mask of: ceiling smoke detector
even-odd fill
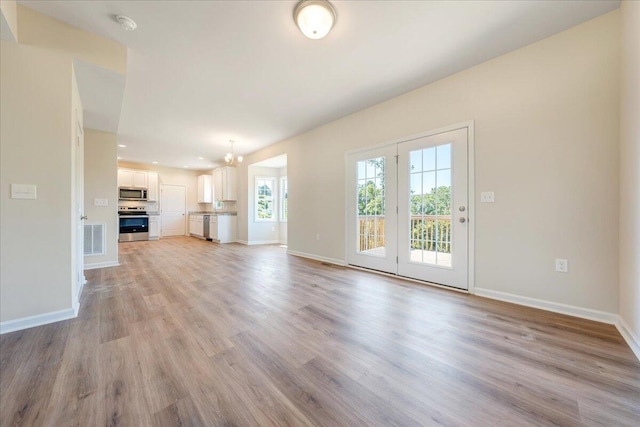
[[[118,15],[117,14],[116,19],[126,31],[134,31],[137,27],[137,26],[136,22],[132,19],[126,16],[122,15]]]

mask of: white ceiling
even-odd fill
[[[258,162],[251,165],[250,166],[266,167],[271,168],[282,168],[287,166],[287,154],[282,155],[278,156]]]
[[[338,16],[336,26],[324,40],[309,40],[301,34],[291,18],[296,1],[107,1],[19,1],[25,5],[73,25],[118,41],[129,48],[127,77],[118,130],[119,142],[128,146],[118,152],[124,160],[149,163],[154,160],[165,166],[202,168],[211,163],[220,163],[229,148],[228,139],[235,140],[235,153],[243,155],[393,97],[546,37],[619,7],[619,1],[334,1]],[[117,13],[129,16],[139,24],[136,32],[125,32],[113,18]]]

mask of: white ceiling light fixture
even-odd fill
[[[132,19],[126,16],[122,15],[117,15],[115,18],[121,25],[126,31],[134,31],[137,27],[137,26],[136,22]]]
[[[295,7],[293,16],[296,24],[304,35],[311,39],[320,39],[326,36],[330,31],[334,25],[337,17],[334,7],[326,0],[302,0]]]
[[[231,151],[226,154],[225,157],[225,162],[230,166],[235,166],[235,165],[240,163],[243,161],[243,157],[239,156],[235,157],[234,152],[233,146],[234,142],[233,140],[230,140],[231,147]]]

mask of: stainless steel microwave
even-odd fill
[[[148,197],[148,192],[146,188],[134,187],[119,187],[119,200],[143,201],[147,201]]]

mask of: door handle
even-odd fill
[[[87,220],[88,218],[88,216],[81,216],[81,218],[79,219],[83,220]]]

